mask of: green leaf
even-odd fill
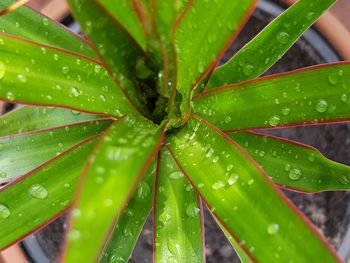
[[[65,212],[69,206],[75,192],[78,179],[84,164],[95,144],[95,140],[68,151],[56,158],[50,161],[38,169],[11,183],[0,189],[0,248],[2,249],[9,246],[30,233],[36,229],[44,226]]]
[[[311,192],[315,192],[339,190],[350,190],[350,167],[330,160],[325,157],[316,149],[309,146],[281,138],[261,134],[243,133],[229,133],[228,135],[250,154],[258,163],[274,182],[284,187],[300,191]]]
[[[6,114],[0,117],[0,136],[4,136],[14,134],[18,134],[31,131],[50,128],[65,125],[76,123],[89,121],[99,119],[104,117],[96,115],[82,113],[78,111],[63,109],[59,108],[39,107],[27,106],[23,106]]]
[[[106,12],[109,12],[114,18],[116,20],[126,29],[141,47],[145,50],[146,48],[146,41],[145,34],[142,22],[139,17],[137,12],[138,12],[136,4],[137,1],[123,0],[119,0],[117,4],[112,0],[97,0],[106,10]]]
[[[196,117],[190,119],[184,128],[171,138],[169,144],[178,162],[211,210],[254,262],[318,262],[321,257],[323,262],[339,262],[335,253],[312,225],[282,193],[274,186],[270,180],[250,157],[232,140],[213,126],[201,119]]]
[[[112,17],[103,6],[95,0],[69,0],[73,14],[81,26],[83,30],[94,44],[97,52],[104,62],[113,78],[117,82],[120,87],[128,93],[130,98],[134,104],[142,110],[145,110],[145,106],[139,101],[142,101],[140,90],[136,90],[137,65],[139,61],[144,61],[145,55],[142,49],[134,40],[121,24]],[[128,17],[131,13],[126,13]]]
[[[154,161],[149,168],[144,178],[140,183],[135,194],[119,219],[107,247],[101,257],[99,262],[103,263],[118,262],[128,262],[129,259],[132,253],[143,226],[153,206],[154,190],[156,167]]]
[[[94,61],[89,59],[52,48],[20,40],[6,35],[0,34],[0,72],[0,99],[12,102],[21,102],[29,104],[37,104],[63,107],[103,114],[109,114],[119,117],[127,113],[137,113],[124,95],[122,91],[109,76],[107,72],[101,65]]]
[[[159,126],[157,126],[148,121],[134,120],[127,117],[115,122],[105,134],[86,167],[75,209],[73,213],[71,228],[66,246],[66,253],[64,262],[91,262],[99,258],[99,254],[108,238],[111,228],[124,207],[133,193],[139,181],[146,171],[160,145],[163,135],[163,129]],[[149,188],[141,191],[150,191]]]
[[[170,126],[172,125],[176,127],[182,123],[182,119],[181,112],[178,107],[181,102],[181,97],[178,96],[177,91],[177,63],[175,41],[175,30],[176,24],[185,7],[187,0],[171,1],[173,0],[152,1],[151,11],[149,15],[151,27],[150,33],[148,33],[148,52],[152,61],[160,70],[158,74],[157,85],[157,92],[169,100],[167,110],[169,117]]]
[[[267,127],[272,128],[277,127],[336,122],[341,122],[349,120],[350,114],[350,83],[349,79],[350,75],[350,62],[341,62],[339,63],[322,65],[295,71],[288,73],[278,74],[256,80],[223,87],[205,92],[198,96],[193,103],[194,112],[223,130],[242,130]]]
[[[322,14],[336,2],[336,0],[300,0],[275,19],[251,41],[243,48],[228,62],[215,70],[206,88],[206,90],[221,86],[240,82],[258,77],[271,67],[274,63],[278,61],[284,54],[298,39]]]
[[[203,248],[204,243],[202,229],[201,205],[198,196],[186,179],[167,149],[164,149],[160,154],[159,173],[157,179],[157,189],[155,201],[155,209],[154,218],[155,226],[154,230],[155,240],[155,262],[205,262],[205,256]]]
[[[215,219],[216,221],[226,237],[237,254],[240,259],[240,262],[243,263],[253,263],[253,262],[249,257],[249,256],[239,244],[231,235],[220,222],[216,217]]]
[[[178,63],[177,68],[177,90],[181,93],[183,101],[181,106],[181,110],[184,115],[188,115],[189,109],[189,99],[191,91],[212,67],[214,67],[218,60],[237,34],[247,19],[253,8],[255,0],[232,1],[228,5],[226,0],[217,0],[215,1],[192,1],[177,25],[175,38],[176,42],[177,58]]]
[[[96,57],[95,53],[88,42],[60,24],[43,15],[38,13],[27,7],[20,7],[20,8],[0,17],[0,32],[6,33],[12,35],[39,43],[51,46],[68,50],[80,54],[93,58]],[[6,8],[15,2],[12,0],[2,0],[0,4],[0,9]]]
[[[99,119],[101,120],[62,126],[60,127],[54,128],[19,134],[20,135],[0,137],[0,184],[14,178],[25,174],[72,147],[91,137],[98,135],[108,127],[112,122],[108,119]]]

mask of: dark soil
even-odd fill
[[[312,221],[326,236],[337,249],[344,235],[348,224],[348,220],[345,215],[349,198],[349,194],[344,192],[328,193],[324,193],[309,195],[288,192],[287,194],[292,200]],[[331,159],[346,164],[350,164],[350,128],[345,124],[338,124],[336,125],[328,125],[285,129],[281,130],[269,131],[268,132],[305,143],[313,146],[317,148],[325,155]],[[222,262],[240,262],[225,237],[216,225],[209,212],[205,211],[205,228],[207,263]],[[325,62],[324,60],[305,40],[301,39],[293,47],[267,74],[289,71],[290,70]],[[60,219],[36,234],[38,241],[44,248],[48,256],[52,261],[56,257],[58,244],[61,242],[64,225],[64,220]],[[253,18],[249,21],[247,26],[233,46],[223,59],[225,61],[263,28],[270,19],[270,18],[260,11],[256,11]],[[130,262],[145,263],[152,262],[152,224],[150,218],[146,224]]]

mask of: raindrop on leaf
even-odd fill
[[[11,213],[7,206],[3,205],[5,204],[0,204],[0,219],[5,219],[9,217]]]
[[[31,196],[38,199],[43,199],[47,198],[48,194],[47,189],[43,186],[39,184],[35,184],[30,187],[29,192],[30,196]]]

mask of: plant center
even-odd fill
[[[136,67],[136,78],[137,76],[136,84],[140,92],[138,98],[145,107],[141,110],[144,116],[157,124],[167,121],[169,125],[175,127],[181,118],[181,114],[179,108],[182,102],[182,98],[181,94],[177,92],[174,83],[172,80],[172,76],[164,76],[163,72],[162,70],[158,70],[146,60],[138,60]]]

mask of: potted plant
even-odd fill
[[[69,1],[74,14],[95,48],[96,54],[89,43],[72,35],[49,20],[25,10],[21,18],[13,12],[5,16],[4,31],[13,30],[17,36],[1,35],[0,96],[3,100],[58,107],[41,109],[25,107],[3,117],[1,153],[5,156],[2,175],[6,184],[0,191],[1,208],[1,246],[5,247],[52,220],[71,207],[74,194],[76,195],[69,234],[61,260],[67,262],[89,262],[97,260],[103,248],[100,261],[127,261],[146,217],[154,203],[155,235],[155,261],[203,262],[201,199],[210,208],[243,260],[271,262],[306,261],[339,262],[338,257],[324,239],[284,196],[278,186],[310,192],[349,189],[349,167],[328,160],[313,149],[278,138],[247,132],[252,129],[342,121],[348,120],[347,89],[348,63],[342,63],[317,67],[291,73],[255,79],[270,67],[334,1],[300,1],[277,19],[227,63],[218,69],[213,69],[233,36],[237,34],[252,9],[255,1],[243,1],[227,6],[224,1],[191,1],[187,3],[126,1],[116,9],[111,1],[78,1]],[[251,146],[260,147],[258,163],[250,157]]]

